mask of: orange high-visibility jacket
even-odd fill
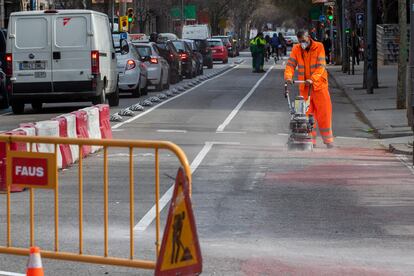
[[[285,71],[285,80],[293,80],[295,69],[297,66],[298,70],[298,80],[305,80],[310,79],[314,82],[312,86],[314,91],[322,90],[328,88],[328,77],[326,69],[326,61],[324,48],[322,43],[316,42],[313,39],[309,50],[303,50],[299,44],[294,45],[289,59],[288,60]],[[305,85],[300,85],[301,94],[306,93]]]

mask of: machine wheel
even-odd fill
[[[24,113],[24,109],[25,105],[24,103],[12,103],[12,110],[14,114],[22,114]]]

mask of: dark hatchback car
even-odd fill
[[[212,69],[213,67],[213,61],[212,52],[211,48],[210,48],[207,40],[195,39],[194,39],[198,52],[199,52],[202,54],[203,58],[203,65],[209,67],[207,68]]]
[[[196,67],[197,75],[202,75],[204,66],[203,63],[203,56],[198,49],[196,44],[194,40],[190,40],[184,39],[184,40],[190,47],[191,48],[193,57],[196,61]]]
[[[5,74],[6,64],[5,57],[6,51],[7,31],[6,29],[1,29],[0,32],[0,60],[1,64],[0,71],[0,109],[8,108],[9,104],[8,95],[6,87],[6,79]]]
[[[160,42],[156,44],[157,47],[161,56],[165,59],[166,59],[169,64],[170,68],[170,82],[173,84],[177,83],[182,79],[181,70],[181,57],[174,45],[171,41],[166,41],[164,42]]]
[[[172,42],[179,53],[181,58],[181,67],[182,65],[181,71],[183,76],[190,79],[196,76],[196,61],[192,53],[192,51],[190,47],[185,41],[179,40],[173,40]]]

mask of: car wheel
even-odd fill
[[[141,89],[141,95],[147,95],[148,93],[148,86],[145,86],[145,87]]]
[[[137,87],[132,91],[132,96],[137,98],[138,97],[142,96],[141,95],[141,91],[140,87],[141,83],[138,83]]]
[[[24,113],[24,109],[25,105],[24,103],[12,103],[12,110],[14,114],[22,114]]]
[[[108,95],[108,102],[111,107],[118,106],[119,106],[119,89],[118,84],[115,91],[115,92],[112,93]]]
[[[170,88],[171,76],[169,73],[168,76],[167,81],[163,88],[167,90]]]
[[[161,71],[160,81],[156,86],[156,91],[162,91],[163,89],[163,74]]]
[[[224,59],[226,60],[223,60],[223,64],[227,64],[228,63],[228,59]]]
[[[31,105],[33,110],[36,112],[40,112],[42,110],[43,104],[44,103],[38,102],[33,102]]]

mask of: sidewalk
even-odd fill
[[[407,154],[413,151],[409,145],[413,140],[413,131],[408,125],[406,114],[406,110],[397,110],[396,108],[397,65],[381,66],[378,67],[379,88],[374,90],[374,94],[367,94],[365,89],[362,89],[363,77],[363,65],[361,64],[355,67],[355,75],[342,73],[341,66],[330,65],[327,69],[332,80],[337,84],[338,88],[342,89],[356,107],[362,114],[373,130],[378,138],[383,139],[382,144],[390,148],[391,151],[402,154]]]

